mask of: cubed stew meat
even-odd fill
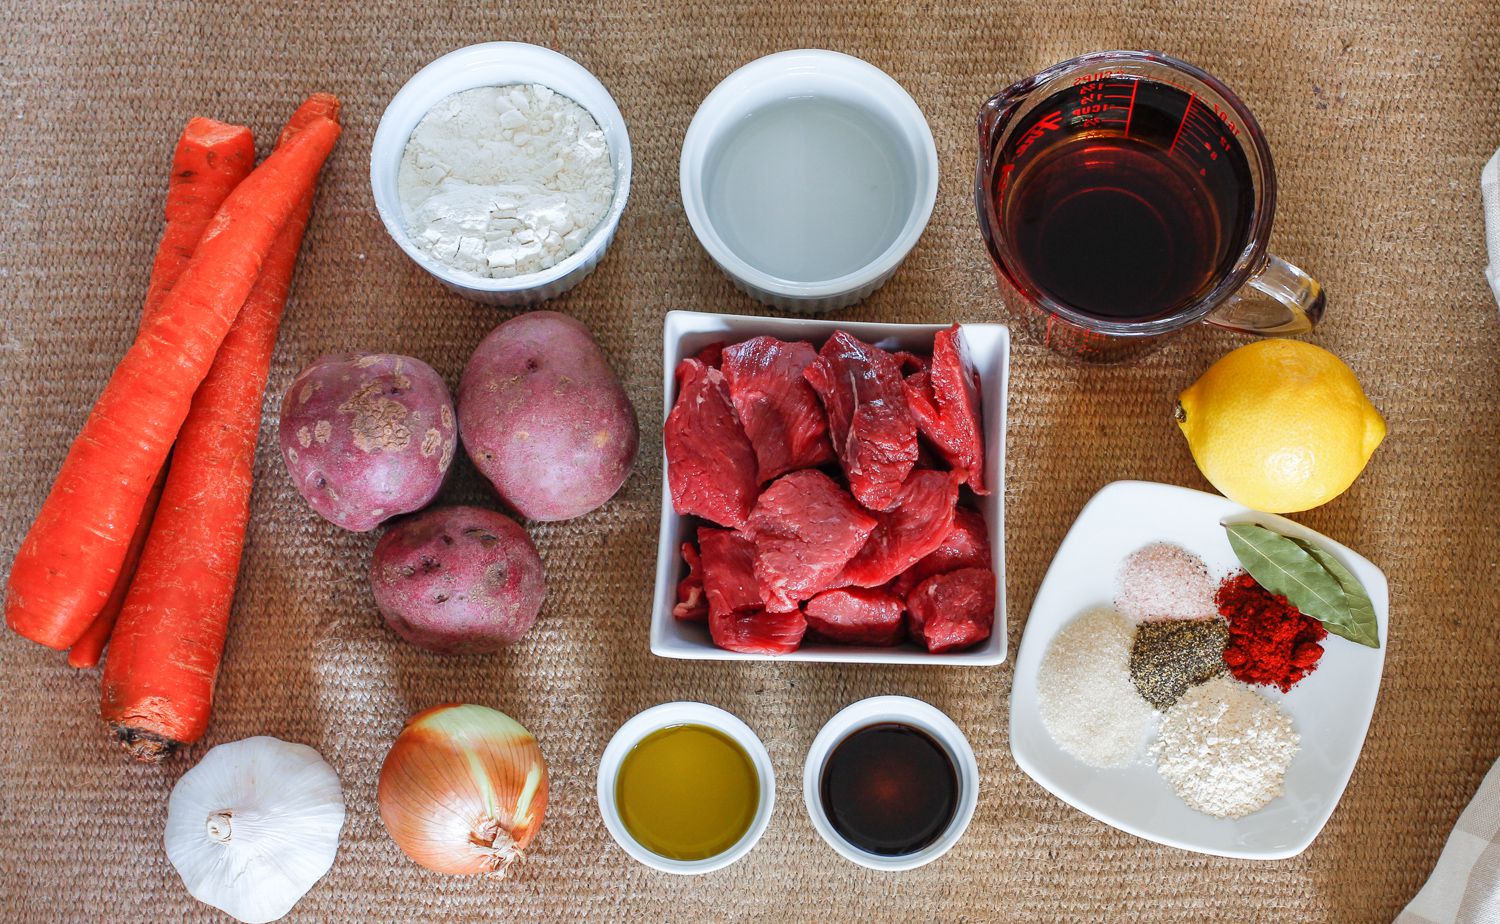
[[[893,593],[904,599],[917,584],[934,575],[969,567],[991,568],[991,550],[983,516],[976,511],[962,507],[956,510],[951,529],[936,549],[898,575],[890,587]]]
[[[841,643],[886,646],[896,645],[902,638],[904,602],[886,590],[878,588],[842,588],[821,592],[806,604],[805,613],[809,629],[824,639]]]
[[[833,446],[855,498],[870,510],[883,511],[892,507],[917,459],[916,427],[905,398],[901,365],[893,355],[863,342],[840,330],[825,343],[817,358],[803,373],[818,395],[827,414]]]
[[[988,494],[983,472],[984,444],[980,412],[979,379],[967,352],[959,324],[935,335],[932,360],[928,372],[909,375],[904,383],[912,413],[921,431],[937,448],[950,465],[961,474],[976,494]]]
[[[710,616],[759,609],[762,605],[760,592],[753,571],[755,548],[744,536],[734,531],[704,527],[698,533],[704,589]]]
[[[679,582],[677,600],[672,612],[675,619],[687,621],[705,621],[708,616],[708,608],[703,583],[701,559],[697,549],[690,541],[681,545],[682,556],[689,569],[688,574]]]
[[[906,599],[911,637],[934,653],[962,650],[985,640],[991,633],[996,597],[995,576],[989,568],[965,568],[928,578],[916,587]]]
[[[734,408],[758,459],[758,479],[763,484],[791,471],[823,465],[833,459],[825,415],[815,393],[804,377],[804,369],[818,357],[810,343],[786,342],[764,335],[724,349],[722,367]]]
[[[678,392],[664,428],[668,486],[676,512],[710,521],[680,550],[687,569],[679,581],[673,614],[678,620],[706,621],[714,644],[733,651],[780,655],[800,647],[806,635],[837,644],[896,645],[906,638],[931,652],[962,651],[990,637],[997,589],[985,520],[961,499],[962,485],[986,495],[980,381],[968,356],[959,325],[937,333],[930,358],[903,351],[888,352],[838,330],[818,350],[810,343],[763,336],[732,344],[712,343],[674,369]]]
[[[754,571],[767,609],[778,612],[796,609],[799,603],[833,586],[846,564],[864,544],[877,522],[874,516],[859,506],[845,489],[818,470],[805,470],[782,476],[762,493],[750,516],[745,530],[755,545]]]
[[[743,525],[756,500],[758,485],[756,455],[734,412],[723,374],[691,357],[680,362],[676,373],[679,386],[678,396],[664,426],[664,441],[668,467],[668,481],[675,511],[683,515],[697,515],[725,527],[735,528]]]
[[[787,654],[800,647],[808,624],[802,612],[796,609],[782,613],[774,613],[760,609],[709,616],[710,636],[717,646],[732,651],[755,654]]]
[[[906,480],[895,504],[890,511],[876,514],[877,524],[864,545],[844,569],[841,581],[861,587],[875,587],[885,584],[937,549],[952,530],[959,489],[959,476],[955,473],[915,469]]]
[[[716,341],[702,348],[698,353],[695,358],[706,366],[721,370],[723,353],[726,345],[724,341]]]

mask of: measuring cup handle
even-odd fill
[[[1301,269],[1274,255],[1268,255],[1263,267],[1246,285],[1206,318],[1209,322],[1221,327],[1241,332],[1261,335],[1302,333],[1310,330],[1321,318],[1326,304],[1322,286]]]

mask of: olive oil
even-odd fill
[[[732,848],[751,827],[760,804],[760,779],[750,757],[741,746],[719,730],[693,723],[662,728],[644,737],[624,757],[615,784],[616,803],[625,828],[640,845],[665,858],[684,861],[708,859]]]
[[[904,856],[921,850],[935,842],[949,827],[957,811],[959,780],[954,764],[946,748],[921,729],[898,723],[879,723],[856,730],[836,746],[825,764],[819,794],[829,821],[841,837],[857,848],[882,856]]]

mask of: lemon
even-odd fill
[[[1277,513],[1297,512],[1322,505],[1345,491],[1361,472],[1386,433],[1386,422],[1369,401],[1351,369],[1328,350],[1308,343],[1284,339],[1267,339],[1241,347],[1222,357],[1179,396],[1176,416],[1197,465],[1211,484],[1227,497],[1250,508]]]

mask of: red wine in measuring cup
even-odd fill
[[[1208,292],[1237,259],[1248,239],[1254,201],[1249,165],[1234,128],[1188,91],[1138,77],[1102,75],[1051,95],[1025,116],[993,163],[996,213],[1022,283],[1079,312],[1110,321],[1141,322],[1174,315]]]

